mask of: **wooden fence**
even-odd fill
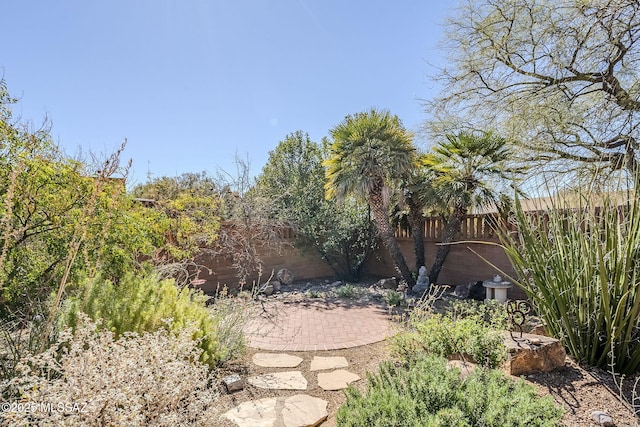
[[[466,216],[461,225],[461,230],[455,239],[468,241],[479,240],[477,241],[488,240],[492,241],[499,240],[495,230],[498,225],[510,232],[515,231],[515,225],[501,218],[496,214],[471,214]],[[426,241],[441,241],[443,234],[446,220],[441,217],[426,217],[423,226],[423,236]],[[407,239],[411,238],[411,232],[408,227],[398,226],[395,231],[396,238],[401,239]]]

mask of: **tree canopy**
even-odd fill
[[[332,142],[329,148],[329,157],[325,161],[327,181],[325,187],[327,191],[327,197],[334,197],[339,200],[352,196],[367,202],[371,208],[380,237],[388,250],[397,269],[406,283],[412,286],[415,282],[394,235],[389,219],[389,187],[399,186],[403,179],[407,178],[416,165],[416,152],[412,139],[412,134],[406,130],[398,117],[385,110],[371,110],[347,116],[343,121],[330,130]]]
[[[636,0],[468,0],[449,22],[446,46],[450,56],[447,66],[439,76],[444,85],[442,95],[428,105],[438,120],[458,126],[450,117],[458,117],[478,128],[495,128],[528,150],[529,161],[532,150],[542,166],[552,166],[556,160],[564,160],[562,171],[568,170],[566,159],[575,167],[637,172],[639,165],[638,127],[640,123],[640,3]]]
[[[326,199],[324,194],[325,170],[322,163],[327,154],[325,148],[312,140],[300,130],[288,135],[269,154],[269,158],[257,180],[256,187],[258,191],[272,201],[273,211],[272,215],[280,217],[283,222],[293,225],[297,231],[297,244],[303,247],[311,247],[315,249],[342,280],[358,280],[365,264],[375,248],[377,236],[372,226],[368,209],[365,205],[349,197],[339,204],[334,200]]]

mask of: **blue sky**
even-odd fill
[[[235,153],[251,158],[252,173],[258,173],[273,148],[289,133],[302,129],[317,142],[347,115],[373,107],[386,108],[401,118],[407,128],[414,130],[427,118],[420,101],[434,95],[435,88],[429,77],[446,55],[438,47],[452,2],[432,0],[124,0],[95,1],[5,0],[2,6],[4,43],[0,60],[0,68],[11,94],[21,99],[13,112],[38,125],[46,115],[52,121],[52,136],[71,156],[79,152],[110,153],[127,137],[128,145],[123,157],[133,159],[132,184],[145,182],[149,170],[154,177],[201,171],[215,173],[218,167],[232,172]]]

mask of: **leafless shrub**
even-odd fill
[[[19,374],[12,379],[0,381],[4,400],[14,404],[15,408],[0,413],[0,419],[6,425],[49,425],[82,426],[114,425],[145,426],[215,425],[219,415],[215,406],[217,392],[211,388],[213,377],[207,366],[198,361],[200,351],[192,338],[194,328],[185,328],[175,337],[164,329],[140,335],[131,332],[116,340],[110,331],[97,331],[96,325],[85,317],[73,335],[69,329],[61,332],[56,343],[40,354],[27,354],[16,368]]]

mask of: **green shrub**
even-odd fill
[[[628,374],[640,370],[640,291],[640,205],[636,195],[630,195],[630,205],[619,207],[616,202],[607,198],[595,201],[584,196],[579,207],[568,209],[566,201],[557,201],[545,215],[532,215],[525,213],[517,199],[515,219],[519,231],[517,235],[502,233],[505,250],[518,275],[517,283],[527,294],[552,335],[560,339],[571,355],[580,361],[605,368],[612,366],[617,372]],[[594,205],[601,207],[596,209],[588,207]]]
[[[498,330],[507,330],[510,325],[509,319],[505,304],[496,300],[490,300],[486,302],[471,300],[452,300],[446,315],[455,320],[472,317],[486,326]]]
[[[413,322],[411,331],[398,334],[392,340],[392,352],[404,362],[411,362],[417,358],[425,351],[440,356],[459,355],[470,356],[477,364],[490,368],[498,367],[506,358],[506,349],[499,331],[484,324],[478,319],[477,315],[456,319],[444,315],[434,314],[425,319]]]
[[[243,348],[242,336],[237,328],[235,334],[229,334],[229,328],[224,327],[233,317],[228,315],[230,306],[222,301],[213,308],[206,307],[206,302],[209,298],[200,291],[186,287],[180,288],[176,287],[173,280],[160,280],[154,275],[141,278],[130,275],[125,277],[117,284],[98,278],[85,280],[76,294],[66,300],[61,317],[61,325],[77,327],[79,313],[85,313],[93,320],[102,319],[101,326],[109,330],[119,337],[126,332],[151,332],[168,326],[174,333],[193,323],[197,328],[193,335],[193,339],[198,341],[202,350],[201,361],[214,366],[238,354]]]
[[[485,427],[536,426],[550,427],[559,425],[563,410],[555,406],[551,397],[539,397],[533,387],[520,380],[515,381],[505,377],[501,371],[478,369],[463,379],[458,369],[447,367],[445,359],[437,356],[420,357],[407,369],[398,368],[389,362],[382,363],[377,374],[368,376],[368,383],[363,394],[351,385],[346,392],[346,401],[338,410],[336,415],[337,425],[343,427],[448,426],[481,426]]]
[[[355,298],[359,295],[359,289],[354,286],[349,284],[346,284],[339,287],[335,290],[336,295],[340,298],[344,298],[348,299]]]
[[[386,303],[391,307],[401,306],[404,302],[404,296],[403,294],[396,291],[390,290],[385,293],[385,294],[383,298]]]

